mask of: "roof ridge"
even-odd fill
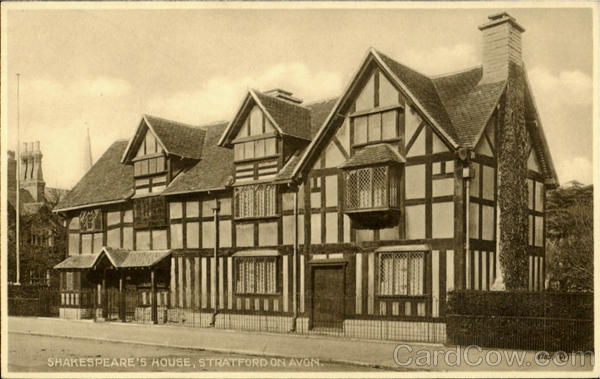
[[[451,76],[456,75],[477,69],[482,67],[482,63],[477,65],[471,66],[466,68],[446,73],[443,73],[432,75],[428,78],[432,79],[437,79]]]
[[[256,89],[250,89],[253,91],[261,95],[266,96],[273,99],[280,101],[293,106],[297,106],[305,109],[309,111],[311,110],[304,105],[299,103],[295,103],[278,97],[269,95],[263,92]]]
[[[340,96],[332,96],[334,97],[329,97],[324,99],[316,100],[309,102],[308,102],[303,105],[308,106],[318,104],[320,104],[335,100],[339,99]]]
[[[381,51],[374,48],[373,48],[377,53],[378,54],[384,56],[389,59],[400,65],[401,65],[417,74],[429,79],[431,79],[431,77],[425,74],[411,66],[405,64],[400,62],[386,54],[381,52]]]
[[[397,64],[411,71],[415,74],[418,75],[429,82],[433,88],[433,92],[437,98],[437,100],[441,106],[438,112],[442,111],[450,127],[454,130],[456,130],[456,127],[452,121],[449,114],[436,86],[435,81],[430,77],[402,63],[375,49],[372,49],[383,58],[384,57]],[[437,120],[441,124],[444,120]],[[451,138],[456,138],[456,136],[451,136]],[[432,115],[433,119],[436,117]],[[443,125],[441,128],[444,129]],[[444,131],[447,133],[449,131]],[[424,104],[421,105],[425,106]]]
[[[142,115],[144,118],[148,117],[159,120],[164,121],[171,123],[177,124],[181,126],[189,127],[195,129],[201,128],[203,126],[197,125],[193,125],[191,124],[169,119],[163,117],[151,115],[146,113]]]

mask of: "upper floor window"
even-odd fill
[[[158,157],[140,160],[134,162],[134,176],[142,176],[155,174],[160,173],[166,171],[166,162],[164,156],[160,156]]]
[[[413,251],[409,252],[389,252],[379,254],[379,295],[419,296],[424,295],[424,270],[425,252],[419,251]]]
[[[234,160],[237,161],[249,159],[261,158],[271,156],[277,154],[276,137],[272,137],[270,138],[263,138],[234,144]]]
[[[276,215],[276,185],[266,184],[259,185],[252,185],[240,187],[236,187],[234,190],[235,212],[235,218],[242,218],[268,217]]]
[[[374,208],[394,208],[398,207],[398,188],[399,176],[397,167],[387,166],[376,166],[374,167],[366,167],[349,170],[345,172],[345,179],[346,189],[344,206],[349,211]]]
[[[397,139],[398,137],[398,119],[399,111],[397,110],[385,111],[387,112],[372,113],[365,115],[357,116],[352,118],[354,127],[354,138],[353,145],[359,145],[374,142],[378,142]]]

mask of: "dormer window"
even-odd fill
[[[239,142],[234,145],[234,157],[235,161],[239,161],[251,159],[262,158],[273,156],[277,154],[277,149],[276,138],[273,137],[269,138],[263,138],[245,142]]]
[[[134,181],[136,194],[160,193],[166,188],[167,180],[166,170],[167,172],[166,158],[160,145],[152,133],[148,130],[143,140],[138,149],[136,156],[133,160],[134,170]]]

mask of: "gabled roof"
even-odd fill
[[[311,131],[311,113],[309,109],[304,106],[264,94],[256,90],[250,90],[258,101],[258,105],[262,107],[274,122],[275,126],[279,128],[282,134],[308,140],[312,138]]]
[[[280,134],[287,135],[303,139],[310,140],[312,135],[311,130],[311,112],[307,107],[263,93],[254,89],[250,89],[232,120],[228,125],[218,143],[221,147],[232,138],[233,134],[244,120],[243,116],[247,114],[251,106],[255,105],[258,106]]]
[[[167,154],[171,154],[185,158],[200,159],[202,154],[201,149],[204,139],[206,131],[200,127],[195,126],[158,117],[147,115],[143,116],[133,138],[130,141],[125,151],[121,160],[124,163],[133,158],[142,139],[141,131],[147,126],[155,136],[158,142]]]
[[[506,81],[479,85],[483,72],[481,66],[460,72],[436,77],[432,80],[452,124],[459,144],[464,147],[474,147],[493,112],[505,88]]]
[[[107,257],[111,263],[115,268],[134,268],[151,267],[160,262],[171,254],[170,250],[164,250],[134,251],[123,249],[117,249],[108,247],[104,247],[101,252],[106,254]]]
[[[526,110],[530,114],[526,114],[526,117],[532,119],[533,123],[529,124],[533,126],[528,130],[534,143],[534,148],[536,151],[538,160],[541,164],[545,175],[549,180],[549,186],[559,186],[559,181],[558,177],[544,132],[541,120],[532,90],[529,81],[525,65],[523,68],[525,84],[525,90]]]
[[[430,78],[394,60],[378,51],[374,50],[374,54],[380,58],[401,83],[405,85],[408,90],[416,100],[441,128],[452,140],[456,141],[457,135],[433,82]]]
[[[392,162],[397,163],[404,163],[406,160],[395,150],[387,144],[383,143],[382,144],[370,145],[362,148],[338,167],[341,168],[351,168],[369,165]]]
[[[133,193],[133,166],[122,164],[119,159],[123,155],[128,143],[124,140],[120,140],[113,143],[85,175],[76,185],[60,202],[55,208],[55,211],[65,211],[73,208],[122,201],[130,197]]]
[[[95,254],[78,255],[74,256],[70,256],[53,267],[54,269],[61,270],[86,269],[92,269],[96,263],[102,252],[99,252]]]
[[[221,189],[230,184],[232,180],[232,173],[234,168],[233,159],[233,153],[232,149],[218,146],[217,142],[227,126],[227,123],[222,123],[209,126],[205,126],[206,130],[206,135],[202,149],[203,155],[201,159],[193,166],[175,178],[162,194],[167,195],[189,192],[196,192],[210,190]]]

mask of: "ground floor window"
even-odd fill
[[[384,253],[380,253],[379,268],[379,295],[398,295],[419,296],[424,294],[424,272],[425,252],[389,252]]]
[[[235,258],[236,292],[239,294],[272,294],[276,293],[276,257],[242,257]]]

